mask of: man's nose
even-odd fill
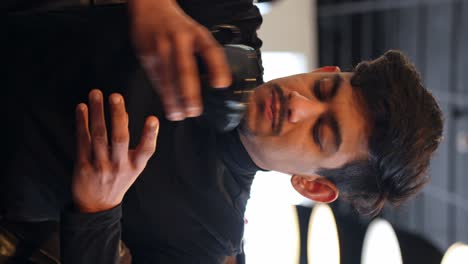
[[[289,122],[293,123],[297,123],[312,118],[317,118],[322,113],[326,110],[326,105],[323,103],[315,99],[314,98],[310,99],[302,95],[295,91],[294,91],[289,95],[288,114],[288,118]]]

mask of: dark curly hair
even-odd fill
[[[391,50],[373,61],[365,61],[358,64],[350,81],[352,86],[363,106],[370,126],[368,159],[352,161],[337,169],[321,169],[317,173],[335,183],[344,199],[350,202],[359,213],[374,216],[378,214],[387,202],[395,206],[399,205],[404,201],[418,192],[428,181],[426,173],[432,155],[441,141],[443,128],[443,120],[441,111],[436,101],[429,91],[423,87],[420,75],[404,54],[399,51]]]

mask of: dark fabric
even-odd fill
[[[177,3],[183,8],[186,13],[198,22],[210,29],[215,25],[222,24],[229,24],[237,26],[241,29],[241,43],[248,45],[257,49],[263,44],[257,36],[256,31],[259,27],[262,21],[258,8],[252,4],[254,0],[177,0]],[[28,14],[47,11],[56,11],[70,9],[87,6],[92,7],[125,2],[128,0],[7,0],[0,3],[0,14],[13,13],[19,13]]]
[[[243,216],[254,174],[258,170],[241,144],[236,131],[226,134],[218,134],[198,119],[190,119],[183,122],[170,122],[165,119],[158,99],[136,59],[129,40],[126,6],[115,6],[50,12],[46,14],[9,16],[2,25],[8,40],[0,44],[5,54],[4,64],[8,65],[3,108],[6,113],[7,134],[4,153],[9,153],[1,167],[0,215],[9,219],[33,221],[58,220],[62,211],[71,206],[70,182],[74,158],[74,108],[77,103],[86,101],[87,93],[93,88],[100,88],[107,97],[112,91],[124,94],[130,119],[131,147],[137,144],[146,115],[155,114],[161,121],[157,150],[144,171],[126,195],[122,205],[121,231],[117,219],[118,214],[109,216],[103,215],[65,218],[65,227],[72,235],[62,237],[67,259],[82,260],[86,263],[96,263],[82,258],[102,254],[109,260],[115,257],[120,232],[133,257],[133,263],[219,263],[226,255],[234,255],[240,252],[244,221]],[[251,19],[249,28],[253,32],[262,20],[257,12],[257,17]],[[259,48],[260,42],[256,36],[247,37],[256,41],[244,43]],[[94,239],[97,234],[95,247],[85,246]],[[110,225],[102,226],[98,221],[109,221]],[[78,228],[85,224],[90,228]],[[92,251],[84,254],[84,248]]]
[[[118,249],[121,232],[120,221],[122,214],[121,206],[120,205],[110,210],[92,214],[87,214],[76,212],[71,209],[64,212],[61,218],[60,242],[61,252],[61,262],[67,264],[94,263],[118,263],[119,257],[118,250],[103,252],[100,250],[88,250],[91,249]]]

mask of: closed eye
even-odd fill
[[[320,134],[320,130],[322,126],[323,122],[323,118],[321,117],[319,118],[318,118],[313,127],[312,132],[313,139],[315,143],[319,146],[321,151],[323,151],[323,146],[321,140]]]

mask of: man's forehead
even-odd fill
[[[269,82],[278,81],[292,81],[300,79],[302,80],[305,79],[316,79],[330,77],[338,74],[346,80],[350,79],[354,73],[352,72],[310,72],[306,73],[302,73],[288,76],[275,79]]]

